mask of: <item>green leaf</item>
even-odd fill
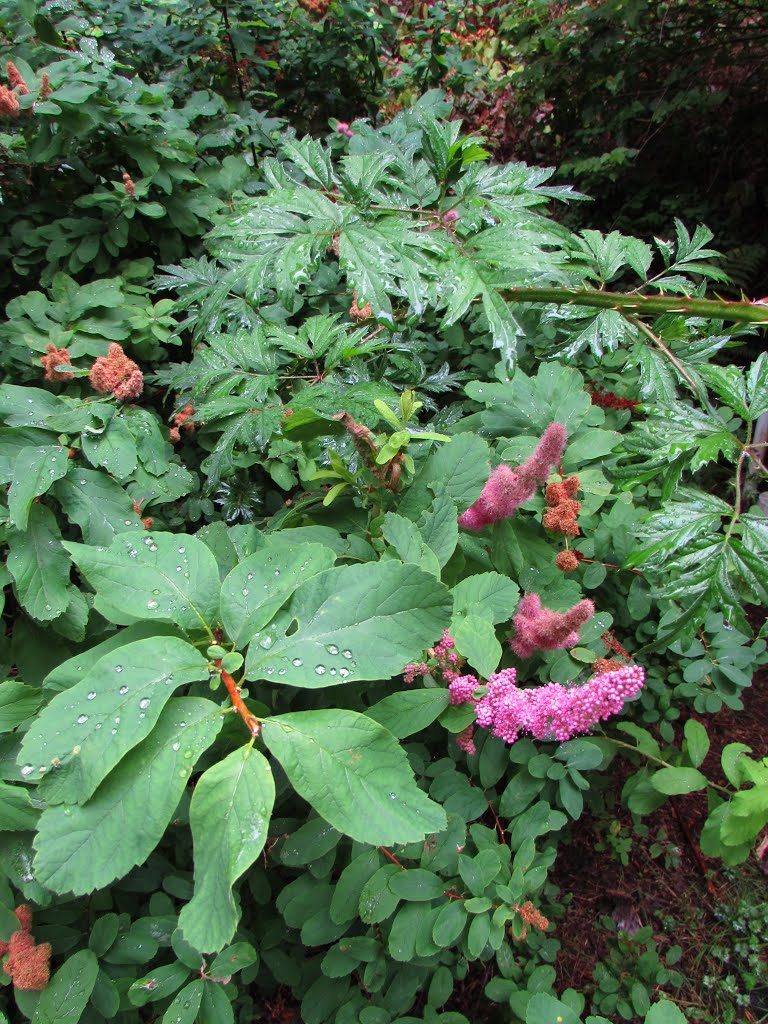
[[[386,512],[382,528],[382,536],[395,550],[404,563],[414,564],[420,567],[425,571],[439,578],[440,574],[440,564],[436,556],[423,539],[418,528],[411,520],[391,512]]]
[[[450,443],[430,452],[425,462],[418,472],[411,486],[402,498],[398,510],[399,514],[415,520],[432,505],[435,490],[444,488],[446,493],[462,511],[477,499],[490,474],[489,448],[487,442],[476,434],[464,433],[454,438]]]
[[[768,411],[768,353],[764,352],[751,365],[748,372],[746,385],[749,402],[749,412],[751,420],[756,420],[759,416]]]
[[[686,1024],[687,1019],[682,1011],[673,1003],[669,1000],[663,999],[652,1006],[645,1017],[644,1024]]]
[[[55,891],[82,894],[103,888],[127,874],[135,866],[144,863],[162,837],[185,789],[196,761],[214,740],[221,727],[221,718],[217,704],[201,698],[183,697],[168,702],[147,738],[129,751],[107,776],[90,799],[83,806],[63,804],[46,808],[41,817],[36,838],[35,874],[40,881]]]
[[[10,732],[33,715],[41,703],[41,690],[18,682],[14,680],[8,680],[0,683],[0,733]]]
[[[45,777],[40,787],[49,803],[82,802],[92,796],[99,784],[126,753],[143,740],[152,730],[164,706],[177,687],[208,678],[208,663],[201,653],[184,641],[171,637],[157,637],[135,642],[104,655],[79,683],[56,696],[40,714],[24,737],[18,761],[25,776]]]
[[[577,370],[554,362],[539,362],[536,377],[529,377],[518,368],[509,384],[471,382],[465,389],[469,397],[488,407],[482,415],[483,425],[495,436],[515,436],[519,434],[538,436],[553,422],[561,422],[566,426],[569,436],[573,435],[591,408],[591,399],[584,389],[584,378]]]
[[[174,992],[189,978],[190,969],[181,963],[177,962],[165,966],[161,966],[152,971],[144,977],[137,979],[130,987],[127,994],[131,1005],[137,1006],[167,998]]]
[[[496,624],[510,620],[519,599],[520,589],[507,577],[495,572],[487,572],[470,576],[460,582],[453,588],[454,604],[454,615],[461,613],[476,613]]]
[[[705,727],[700,723],[693,719],[689,719],[685,724],[684,729],[688,755],[694,767],[698,768],[706,758],[710,745],[710,741]]]
[[[527,1024],[555,1024],[555,1020],[560,1024],[581,1024],[579,1017],[574,1011],[563,1002],[546,992],[537,992],[531,998],[527,1006],[525,1020]]]
[[[705,776],[695,768],[675,767],[661,768],[650,779],[651,784],[656,791],[665,795],[676,795],[687,794],[705,788],[708,784]]]
[[[363,843],[382,845],[422,841],[426,834],[440,831],[446,827],[445,813],[417,787],[404,752],[391,733],[364,715],[345,710],[317,710],[277,716],[264,721],[262,734],[269,749],[280,762],[297,792],[312,805],[317,812],[338,830]]]
[[[427,689],[404,691],[393,693],[368,709],[365,714],[381,725],[398,738],[404,738],[421,731],[433,722],[449,704],[447,689],[432,687]]]
[[[721,756],[721,763],[724,774],[733,787],[738,787],[743,783],[744,779],[741,772],[740,763],[744,754],[751,753],[752,748],[742,743],[734,742],[726,745],[723,749]]]
[[[419,868],[414,868],[391,875],[389,882],[389,889],[401,899],[413,902],[421,902],[428,901],[442,896],[445,889],[445,882],[434,872]]]
[[[236,566],[223,582],[221,590],[221,614],[223,626],[228,637],[238,648],[244,648],[255,634],[269,623],[277,611],[306,580],[333,566],[337,555],[332,550],[320,544],[298,544],[290,548],[280,545],[259,550]]]
[[[203,996],[204,987],[206,983],[201,979],[196,979],[182,989],[176,996],[162,1017],[160,1024],[194,1024],[197,1018]]]
[[[232,889],[235,882],[253,863],[264,846],[275,796],[275,789],[270,766],[262,754],[249,745],[234,751],[203,774],[195,787],[190,809],[190,821],[193,837],[195,869],[195,890],[192,899],[181,911],[179,925],[187,942],[203,953],[219,950],[229,943],[237,927],[239,912]]]
[[[20,530],[26,530],[31,505],[34,498],[47,492],[55,481],[66,475],[69,464],[67,448],[59,446],[27,447],[20,451],[14,466],[12,483],[8,495],[8,503],[11,522]]]
[[[455,550],[458,539],[458,513],[456,505],[445,490],[439,490],[432,504],[422,515],[418,524],[421,535],[424,541],[434,553],[437,558],[440,568],[444,567]]]
[[[432,935],[435,944],[442,948],[452,946],[462,933],[467,922],[468,916],[462,900],[451,900],[441,908],[434,923]]]
[[[54,492],[68,518],[81,528],[84,541],[89,544],[110,545],[116,536],[130,530],[140,533],[144,531],[144,526],[134,510],[131,498],[117,482],[101,471],[79,468],[55,485]]]
[[[82,450],[89,462],[96,467],[102,467],[119,480],[123,480],[135,470],[138,458],[136,443],[124,417],[118,412],[101,433],[83,433],[82,438]]]
[[[502,655],[501,645],[497,639],[493,625],[489,620],[480,616],[470,614],[452,628],[457,650],[481,676],[487,678],[495,672]]]
[[[450,612],[450,597],[447,589],[432,576],[413,566],[393,561],[331,568],[306,582],[293,596],[285,618],[297,626],[290,635],[281,630],[268,629],[263,639],[255,637],[248,650],[246,669],[248,679],[275,679],[294,686],[315,688],[359,680],[387,679],[402,671],[405,665],[433,643],[448,625]],[[265,650],[267,636],[274,640]]]
[[[99,969],[97,957],[89,950],[81,950],[68,958],[54,975],[46,988],[42,992],[32,1019],[32,1024],[77,1024],[87,1004],[95,984]]]
[[[32,806],[30,799],[30,791],[24,786],[8,784],[0,781],[0,831],[8,831],[13,832],[35,830],[40,810]]]
[[[68,588],[71,565],[61,542],[61,535],[54,515],[46,506],[34,502],[30,509],[26,532],[9,532],[7,566],[14,580],[18,600],[29,614],[40,621],[49,621],[62,614],[70,603],[71,597]]]
[[[128,624],[143,619],[174,622],[185,630],[211,632],[219,617],[219,575],[215,560],[209,548],[196,537],[150,532],[139,538],[132,534],[122,534],[106,550],[75,543],[65,545],[80,570],[96,591],[94,607],[110,621],[120,624]]]

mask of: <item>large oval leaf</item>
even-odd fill
[[[126,755],[110,773],[85,805],[60,805],[46,807],[40,819],[34,845],[36,849],[35,874],[39,881],[57,892],[83,894],[108,885],[145,861],[160,840],[180,800],[196,761],[214,740],[221,727],[221,717],[217,704],[202,698],[185,697],[170,700],[149,736]]]
[[[290,549],[284,546],[267,547],[254,553],[234,568],[223,582],[221,592],[221,612],[223,625],[229,639],[239,648],[245,646],[256,632],[268,624],[285,601],[307,580],[334,565],[336,555],[331,549],[319,544],[298,544]]]
[[[106,654],[79,683],[56,696],[37,718],[24,738],[18,760],[23,775],[36,779],[42,777],[41,791],[48,803],[81,802],[87,800],[114,766],[152,731],[164,706],[178,686],[209,678],[208,662],[199,651],[183,640],[172,637],[154,637],[137,641]]]
[[[246,662],[247,677],[251,679],[267,678],[302,687],[321,687],[357,680],[387,679],[402,671],[406,664],[438,639],[450,620],[451,600],[448,589],[433,576],[413,566],[392,561],[334,568],[322,573],[307,582],[295,594],[288,609],[288,618],[298,623],[291,635],[267,628],[252,639]]]
[[[139,620],[170,621],[187,630],[209,632],[218,621],[220,582],[216,562],[209,548],[196,537],[150,532],[138,537],[134,534],[120,535],[106,550],[75,543],[65,544],[77,566],[96,591],[95,608],[113,623],[130,624]]]
[[[264,846],[275,795],[274,781],[269,763],[257,750],[248,746],[237,750],[205,772],[197,783],[191,802],[190,817],[194,845],[195,889],[192,899],[181,911],[179,925],[187,942],[202,953],[221,950],[231,940],[237,926],[239,911],[232,892],[232,885],[254,861]]]
[[[446,826],[445,812],[418,788],[405,753],[392,734],[366,716],[352,711],[331,709],[292,713],[267,719],[263,725],[263,737],[270,750],[280,762],[297,792],[324,818],[338,830],[363,843],[382,845],[420,841],[428,834],[442,831]]]

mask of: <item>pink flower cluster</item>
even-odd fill
[[[564,452],[567,440],[566,430],[563,424],[555,422],[548,426],[530,458],[515,470],[506,465],[501,465],[495,469],[486,483],[480,496],[459,518],[459,525],[469,530],[478,531],[495,522],[511,517],[517,509],[535,494],[537,485],[546,483],[552,471],[559,463]]]
[[[354,133],[351,129],[348,123],[344,122],[339,122],[336,127],[336,131],[341,134],[348,138],[352,138]]]
[[[510,645],[515,654],[522,658],[527,658],[536,650],[552,650],[563,649],[574,646],[578,641],[580,628],[591,618],[595,610],[593,602],[587,599],[581,601],[563,614],[544,608],[538,595],[532,592],[522,598],[513,619],[516,634]]]
[[[404,680],[406,684],[412,684],[417,675],[431,675],[434,671],[438,671],[442,679],[447,682],[451,682],[459,676],[458,669],[464,660],[454,651],[455,642],[446,629],[441,639],[434,647],[427,650],[427,656],[436,662],[434,668],[425,662],[410,664],[404,670]]]
[[[472,693],[481,684],[473,677],[461,677],[448,685],[451,703],[475,703],[478,726],[490,728],[495,735],[511,745],[525,731],[538,740],[552,739],[562,742],[591,729],[596,723],[620,712],[625,702],[636,695],[644,685],[645,673],[639,666],[627,665],[616,670],[595,675],[585,685],[569,687],[554,682],[538,688],[519,689],[516,684],[516,670],[512,668],[502,670],[489,678],[485,695],[475,700]],[[471,733],[467,729],[461,735],[463,749],[473,748]]]

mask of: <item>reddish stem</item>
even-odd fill
[[[252,736],[254,737],[258,735],[261,727],[258,719],[249,711],[240,694],[236,683],[232,676],[227,672],[221,668],[221,661],[217,659],[216,664],[220,671],[222,680],[229,694],[233,707],[241,717]]]
[[[407,871],[408,869],[400,863],[398,859],[393,855],[383,846],[379,846],[378,848],[385,856],[402,870]]]

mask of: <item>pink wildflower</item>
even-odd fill
[[[456,735],[456,741],[459,748],[469,754],[476,754],[476,749],[473,738],[474,726],[470,725]]]
[[[606,673],[596,675],[582,686],[567,687],[561,684],[550,683],[542,687],[521,690],[517,688],[514,669],[505,670],[490,677],[487,686],[487,694],[477,704],[477,725],[491,728],[494,734],[508,743],[514,743],[523,731],[540,740],[554,739],[560,742],[590,730],[598,722],[618,713],[626,701],[636,695],[645,683],[645,673],[641,668],[631,665]]]
[[[455,679],[449,684],[448,689],[450,701],[451,705],[456,705],[473,701],[473,695],[475,690],[480,684],[478,679],[472,675],[465,675]]]
[[[345,122],[339,122],[337,125],[336,130],[338,133],[343,135],[348,138],[352,137],[354,133],[350,128],[349,124]]]
[[[594,614],[594,603],[586,598],[564,613],[559,613],[544,608],[538,595],[532,592],[521,599],[513,619],[516,635],[511,642],[512,649],[520,658],[527,658],[536,650],[550,650],[565,649],[578,643],[579,630]]]
[[[530,458],[515,470],[503,464],[493,471],[480,496],[459,518],[459,525],[469,530],[478,531],[494,522],[508,518],[536,493],[537,484],[545,484],[553,468],[558,465],[565,449],[567,438],[565,427],[556,421],[548,426]]]
[[[411,685],[414,681],[417,675],[429,675],[429,666],[424,662],[420,663],[407,665],[403,673],[404,677],[404,681],[407,685]]]

